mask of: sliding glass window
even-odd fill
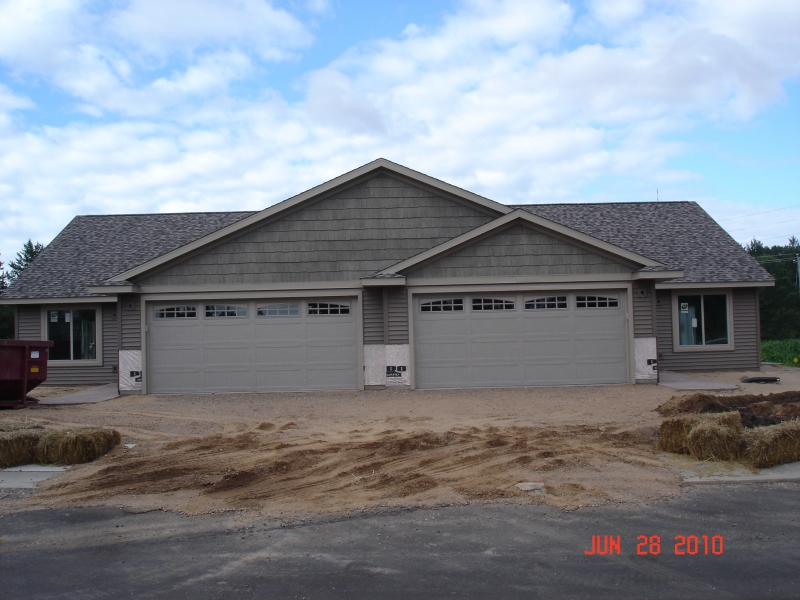
[[[90,360],[97,360],[97,310],[93,309],[80,309],[46,310],[47,340],[54,342],[54,346],[49,349],[49,360],[69,361]]]
[[[694,294],[696,295],[678,295],[678,316],[679,342],[680,346],[703,346],[730,345],[728,309],[728,294]]]

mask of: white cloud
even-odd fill
[[[44,74],[87,112],[106,116],[103,122],[34,128],[7,117],[0,125],[0,203],[7,208],[0,217],[5,257],[29,237],[47,241],[76,213],[258,209],[382,156],[504,202],[584,200],[581,188],[607,175],[650,185],[694,184],[699,176],[687,169],[667,169],[667,160],[685,154],[690,146],[674,139],[702,122],[741,123],[782,97],[782,82],[800,73],[800,4],[708,1],[671,3],[667,9],[634,0],[592,4],[591,22],[578,20],[570,4],[554,0],[504,1],[467,0],[436,27],[409,26],[398,39],[377,40],[355,48],[303,78],[305,98],[290,103],[264,81],[263,61],[287,57],[309,41],[308,29],[268,3],[249,1],[199,4],[182,19],[172,3],[135,1],[113,14],[92,15],[75,3],[38,2],[14,38],[3,38],[4,17],[19,9],[16,3],[0,3],[0,60]],[[0,113],[34,107],[9,81],[0,91]],[[32,38],[50,30],[55,36],[43,58],[34,57]],[[228,93],[235,80],[262,91],[243,100]]]

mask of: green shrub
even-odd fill
[[[762,362],[771,362],[782,363],[791,366],[800,367],[800,339],[791,339],[787,340],[766,340],[761,343]]]

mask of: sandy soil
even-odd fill
[[[91,425],[114,427],[123,435],[123,444],[95,463],[76,466],[46,483],[41,491],[20,501],[20,506],[95,505],[120,506],[133,510],[165,509],[196,513],[245,508],[276,516],[347,511],[367,507],[496,501],[539,502],[570,509],[607,503],[646,503],[680,494],[678,469],[658,457],[654,440],[661,418],[653,409],[679,393],[662,386],[620,386],[428,391],[389,390],[360,392],[130,396],[92,405],[54,407],[0,412],[0,419],[28,418],[49,427]],[[764,393],[800,389],[800,368],[765,367],[761,374],[776,374],[783,379],[780,385],[743,384],[740,393]],[[752,373],[730,372],[697,375],[733,384]],[[546,493],[527,493],[516,487],[517,482],[543,483]]]

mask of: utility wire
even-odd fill
[[[754,216],[775,212],[777,211],[791,209],[800,207],[800,205],[795,205],[793,206],[783,207],[766,211],[744,215],[740,215],[723,219],[718,220],[718,222]]]
[[[735,232],[737,231],[741,231],[749,229],[750,229],[754,226],[750,226],[750,227],[741,228],[736,230],[731,230],[727,232],[729,233]],[[796,219],[794,219],[786,221],[784,221],[780,224],[784,223],[788,223],[798,221],[800,221],[800,218]],[[759,225],[756,227],[762,227],[766,225],[764,225]]]

